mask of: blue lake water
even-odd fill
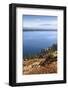
[[[53,45],[51,44],[57,43],[57,31],[24,31],[23,34],[23,50],[24,56],[33,55],[34,54],[38,54],[41,50],[42,49],[47,48],[51,46]]]

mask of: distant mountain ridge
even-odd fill
[[[23,31],[57,31],[57,29],[30,29],[24,28]]]

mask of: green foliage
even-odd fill
[[[53,44],[51,48],[55,51],[56,49],[57,51],[57,44]]]

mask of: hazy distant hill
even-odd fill
[[[34,28],[30,29],[32,28],[27,29],[29,28],[24,28],[23,31],[57,31],[57,29],[32,29]]]

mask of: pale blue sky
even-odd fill
[[[26,29],[42,29],[47,30],[50,29],[48,30],[52,29],[50,30],[54,29],[52,30],[57,29],[57,16],[45,16],[31,15],[24,15],[23,18],[24,23],[23,21],[23,27]]]

